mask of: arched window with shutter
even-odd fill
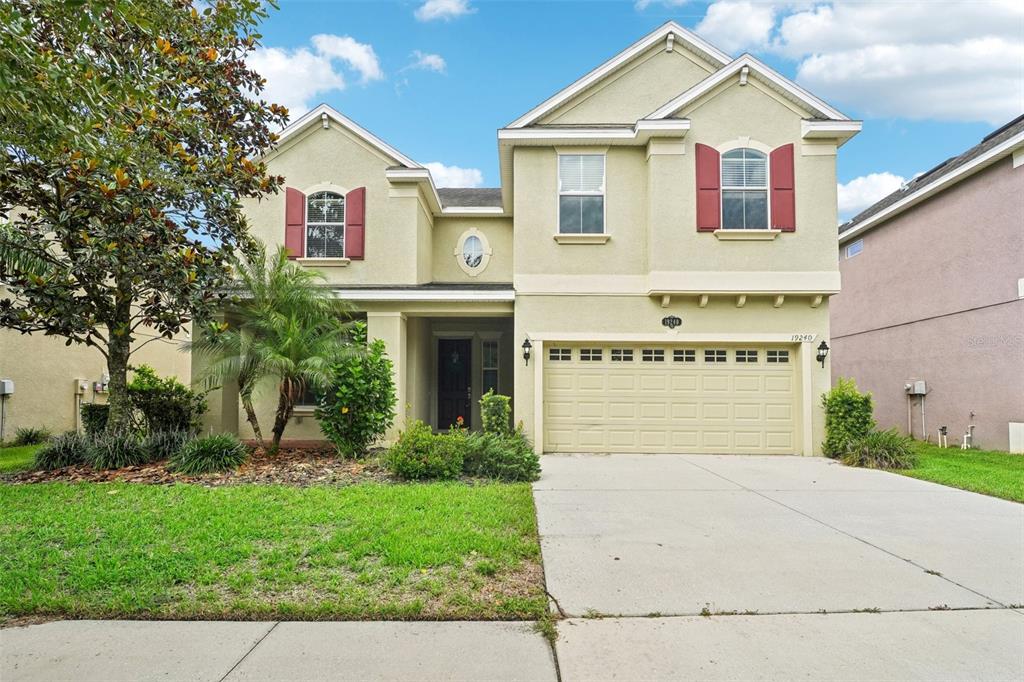
[[[751,148],[739,148],[722,153],[721,160],[722,229],[767,229],[769,225],[768,194],[768,158],[765,153]]]
[[[334,192],[320,191],[308,195],[306,210],[305,255],[308,258],[343,258],[345,254],[344,244],[345,230],[345,197]]]

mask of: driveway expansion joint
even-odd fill
[[[235,663],[220,679],[219,682],[224,682],[255,649],[273,632],[280,623],[280,621],[274,621],[271,626]]]

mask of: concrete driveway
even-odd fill
[[[557,649],[563,679],[675,677],[681,675],[742,678],[802,676],[890,677],[1024,678],[1024,613],[1018,610],[1024,602],[1024,506],[883,472],[848,468],[821,458],[663,455],[614,455],[610,456],[547,456],[535,492],[548,589],[565,615]]]

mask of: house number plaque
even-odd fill
[[[670,329],[674,329],[682,324],[682,319],[676,316],[667,316],[662,319],[662,325]]]

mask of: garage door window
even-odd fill
[[[696,351],[693,349],[675,349],[673,352],[673,361],[678,362],[693,363],[696,359]]]
[[[723,363],[727,361],[727,354],[725,350],[713,349],[706,349],[704,352],[704,359],[705,363]]]
[[[632,349],[611,349],[611,361],[616,362],[632,362],[634,359],[634,353]]]
[[[756,363],[758,360],[758,352],[755,350],[736,350],[736,363]]]
[[[549,351],[549,361],[571,361],[571,350],[568,348],[551,348]]]
[[[596,362],[602,360],[602,349],[599,348],[595,349],[589,349],[585,348],[580,350],[580,361]]]
[[[663,362],[665,358],[665,351],[662,349],[642,349],[642,362]]]
[[[789,362],[789,350],[766,350],[766,359],[768,363],[775,364],[783,364]]]

